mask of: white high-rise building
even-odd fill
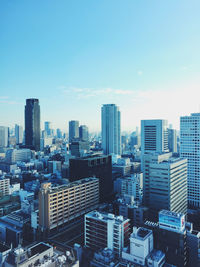
[[[0,147],[7,147],[8,145],[8,131],[9,133],[8,127],[0,126]]]
[[[101,110],[102,138],[102,146],[104,154],[115,154],[120,155],[121,153],[121,123],[119,107],[118,107],[114,104],[106,104],[104,105],[103,105]]]
[[[184,116],[180,118],[180,156],[183,158],[187,158],[188,160],[188,203],[190,207],[200,207],[200,113],[194,113],[189,116]]]
[[[23,127],[19,125],[15,124],[15,130],[16,144],[20,144],[23,143]]]
[[[159,120],[142,120],[141,123],[141,150],[142,154],[150,152],[157,152],[159,153],[168,152],[168,141],[167,120],[161,120],[157,119]]]

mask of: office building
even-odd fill
[[[102,213],[95,211],[93,211],[85,215],[85,246],[95,251],[103,248],[107,248],[112,250],[116,255],[120,256],[122,251],[123,247],[128,245],[129,233],[129,219],[126,219],[121,216],[115,216],[114,214]]]
[[[39,194],[39,222],[40,228],[42,232],[49,231],[66,223],[75,218],[79,217],[93,209],[97,208],[99,201],[99,180],[96,178],[85,178],[69,184],[55,187],[51,187],[51,183],[46,183],[42,184]]]
[[[141,149],[142,155],[149,152],[157,152],[159,153],[168,152],[168,140],[167,121],[165,120],[142,120],[141,123]]]
[[[7,162],[12,164],[20,161],[23,162],[29,162],[32,157],[32,154],[30,149],[8,149],[6,152],[6,160]]]
[[[69,176],[70,174],[69,180],[72,182],[82,178],[95,176],[99,179],[100,201],[102,202],[106,200],[107,199],[109,199],[112,194],[113,189],[112,178],[112,160],[110,155],[91,155],[93,156],[88,156],[80,158],[73,159],[69,159]]]
[[[16,144],[22,144],[23,142],[23,127],[19,125],[15,124],[15,130]]]
[[[191,208],[200,208],[200,113],[193,113],[189,116],[184,116],[180,118],[180,157],[185,158],[188,160],[188,203]]]
[[[0,126],[0,147],[7,147],[8,145],[9,128],[4,126]]]
[[[73,139],[75,139],[79,138],[79,121],[71,120],[73,121],[69,121],[69,142],[72,142]]]
[[[153,215],[153,218],[155,218],[159,211],[164,209],[178,213],[187,214],[187,159],[183,159],[170,157],[170,158],[164,161],[155,163],[150,163],[149,168],[149,207]]]
[[[177,131],[174,129],[168,129],[168,143],[169,151],[175,153],[177,153]]]
[[[152,152],[153,153],[148,153],[143,155],[142,157],[143,175],[143,200],[145,205],[148,206],[149,204],[149,167],[150,163],[159,163],[163,161],[168,160],[171,156],[172,158],[172,153],[163,153],[163,154]]]
[[[114,154],[121,155],[121,121],[119,107],[118,107],[114,104],[107,104],[102,106],[101,111],[101,118],[102,142],[102,146],[104,154]]]
[[[80,140],[87,141],[89,140],[89,134],[88,127],[85,125],[81,125],[79,128],[79,136]]]
[[[128,263],[133,263],[138,265],[136,266],[153,266],[160,267],[164,265],[165,261],[165,255],[162,251],[154,250],[153,239],[153,232],[150,230],[146,228],[141,227],[137,228],[138,227],[133,227],[133,232],[130,237],[130,247],[124,249],[122,253],[122,258]]]
[[[8,178],[0,177],[0,196],[2,197],[8,195],[9,195],[10,181],[10,179]]]
[[[48,136],[52,136],[52,123],[48,121],[45,121],[44,123],[44,127],[45,135]]]
[[[39,151],[40,149],[40,111],[39,100],[37,99],[32,99],[26,99],[25,114],[25,143],[26,147],[34,150]]]

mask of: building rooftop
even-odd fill
[[[139,228],[133,227],[133,233],[131,234],[131,238],[135,238],[144,240],[150,236],[151,234],[152,236],[152,231],[146,228],[140,227]]]
[[[40,242],[42,243],[37,244],[34,246],[30,248],[29,249],[31,256],[33,256],[37,254],[39,254],[49,249],[50,247],[51,249],[51,246],[47,244]]]
[[[179,218],[183,216],[184,214],[174,212],[167,210],[161,210],[159,213],[159,215],[169,216],[172,217]]]
[[[96,211],[92,211],[85,215],[88,217],[95,218],[97,220],[103,221],[106,222],[109,220],[113,220],[117,223],[121,223],[125,221],[129,221],[129,219],[126,219],[122,216],[116,216],[113,214],[109,213],[99,212],[95,210]]]
[[[63,191],[63,190],[77,186],[85,183],[94,181],[98,181],[100,179],[93,177],[87,177],[89,178],[85,178],[72,182],[71,183],[58,186],[54,187],[51,187],[51,182],[48,188],[47,186],[47,190],[51,193],[55,193],[59,191]]]
[[[158,250],[154,250],[149,254],[148,258],[156,262],[159,262],[162,258],[163,260],[163,258],[165,255],[162,251]]]

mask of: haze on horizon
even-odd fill
[[[54,128],[68,129],[68,120],[79,120],[81,124],[87,124],[90,131],[101,130],[101,104],[113,103],[119,106],[121,113],[122,131],[127,130],[134,131],[136,126],[140,126],[140,119],[166,119],[178,130],[180,116],[188,115],[195,112],[200,112],[200,33],[199,0],[138,1],[134,0],[103,0],[99,1],[87,0],[68,1],[62,0],[56,2],[52,0],[24,0],[18,1],[10,0],[0,2],[0,112],[1,116],[0,125],[12,126],[16,123],[24,125],[24,108],[26,98],[38,98],[40,102],[42,128],[44,121],[51,121]]]

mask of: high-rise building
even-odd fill
[[[113,188],[112,183],[112,160],[110,155],[92,155],[94,156],[79,157],[81,158],[71,159],[69,161],[69,180],[72,182],[82,178],[95,176],[95,177],[99,178],[99,186],[100,202],[104,201],[110,197],[112,193]]]
[[[177,131],[174,129],[170,129],[169,127],[168,132],[168,143],[169,151],[175,153],[177,153]]]
[[[44,127],[45,133],[47,136],[51,136],[52,134],[52,123],[48,121],[45,121],[44,123]]]
[[[38,151],[40,150],[40,111],[39,100],[37,99],[32,99],[34,98],[30,99],[26,99],[25,114],[25,143],[26,147]]]
[[[180,118],[180,156],[183,158],[187,158],[188,160],[188,203],[190,207],[194,207],[199,208],[200,206],[200,113],[193,113],[189,116],[184,116]]]
[[[6,147],[8,146],[8,142],[9,128],[4,126],[0,126],[0,147]]]
[[[73,121],[69,121],[69,142],[70,142],[74,139],[79,138],[79,121],[71,120]]]
[[[116,255],[120,256],[123,248],[128,245],[129,233],[129,219],[123,218],[123,216],[115,216],[114,214],[102,213],[95,211],[93,211],[85,215],[85,246],[95,251],[106,247],[112,250]]]
[[[161,162],[154,163],[150,163],[149,168],[149,206],[150,210],[153,215],[153,219],[157,217],[159,211],[163,209],[178,213],[187,214],[187,159],[183,159],[171,157],[169,159]]]
[[[89,134],[88,127],[85,125],[81,125],[79,128],[79,138],[84,141],[88,141],[89,139]]]
[[[15,124],[15,130],[16,144],[22,144],[23,142],[23,127],[19,125]]]
[[[115,154],[120,155],[121,153],[121,121],[119,107],[118,107],[114,104],[106,104],[102,106],[101,111],[101,118],[102,142],[102,146],[104,154]]]
[[[168,152],[168,140],[167,121],[165,120],[142,120],[141,123],[141,150],[142,154],[150,152],[157,152],[159,153]]]
[[[20,161],[23,162],[29,162],[32,156],[31,154],[32,154],[30,149],[8,149],[6,152],[6,160],[8,163],[12,163],[12,164]]]
[[[92,178],[88,178],[82,179],[72,183],[55,187],[51,187],[51,183],[43,183],[39,192],[39,224],[42,232],[48,231],[64,224],[75,218],[79,217],[84,214],[98,207],[99,199],[99,180],[96,178]]]
[[[9,178],[0,177],[0,193],[1,197],[7,195],[9,195],[10,179]]]

